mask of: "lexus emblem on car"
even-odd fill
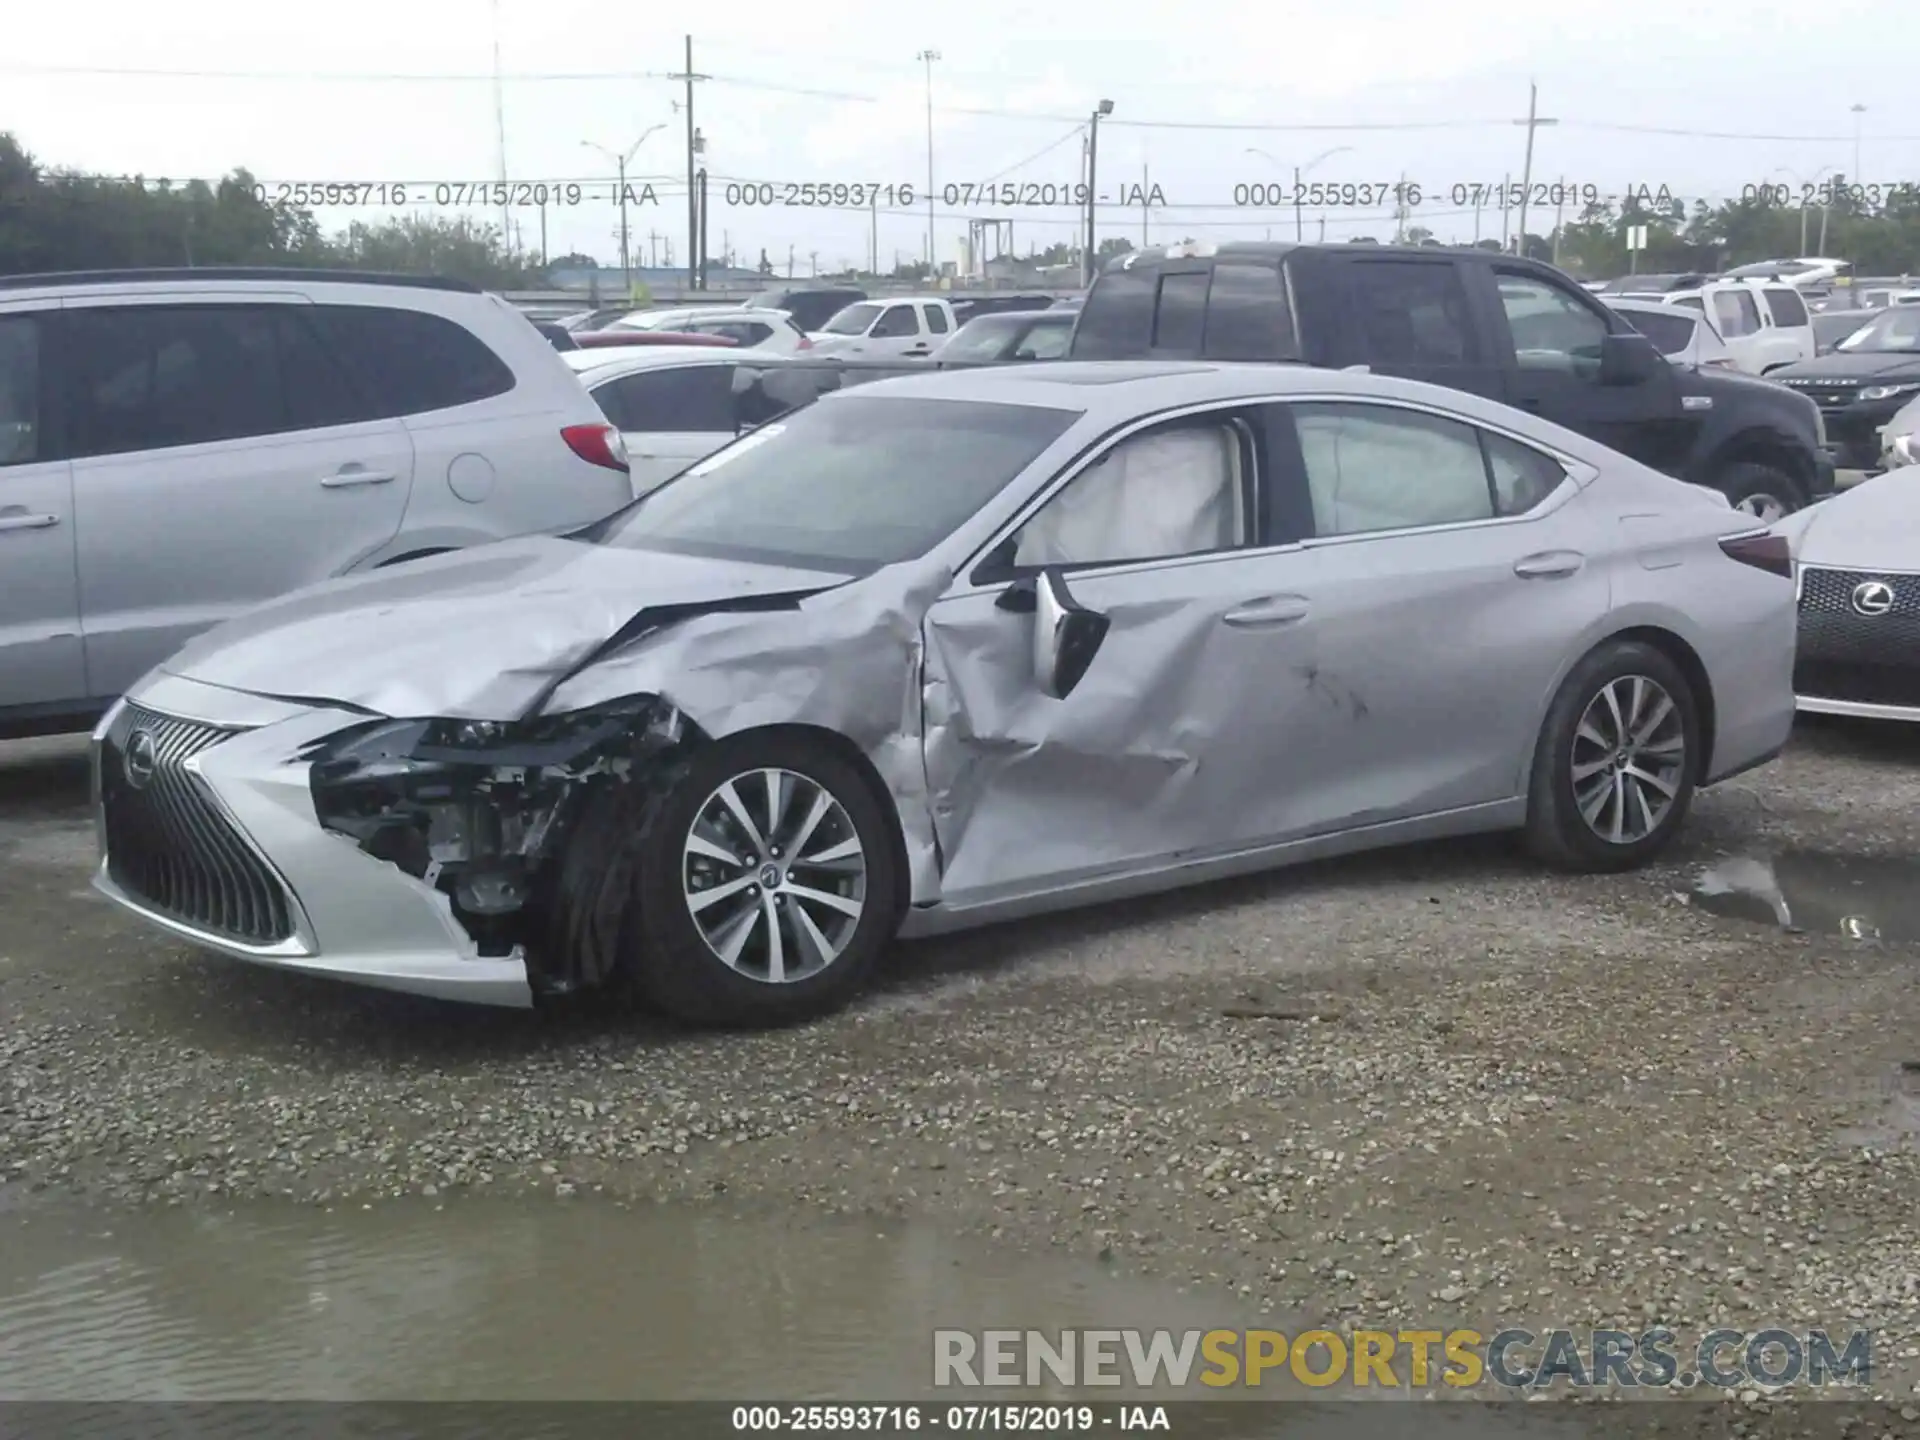
[[[1875,617],[1885,615],[1892,609],[1895,597],[1892,587],[1884,581],[1870,581],[1859,584],[1852,593],[1851,603],[1854,610],[1864,616]]]
[[[153,736],[148,730],[135,731],[129,738],[124,755],[124,771],[129,784],[136,789],[144,789],[154,776],[157,766],[157,747]]]

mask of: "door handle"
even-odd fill
[[[1310,613],[1307,598],[1298,595],[1266,596],[1249,601],[1227,612],[1222,618],[1226,625],[1236,628],[1258,628],[1291,624],[1305,618]]]
[[[53,514],[33,514],[16,512],[0,514],[0,531],[11,531],[49,528],[59,523],[60,516]]]
[[[321,479],[320,483],[323,488],[340,488],[390,483],[397,477],[392,472],[379,472],[356,469],[344,469]]]
[[[1527,556],[1516,562],[1513,567],[1514,573],[1522,578],[1540,578],[1545,579],[1566,578],[1579,572],[1584,567],[1585,557],[1577,552],[1567,551],[1553,551]]]

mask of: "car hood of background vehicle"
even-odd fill
[[[1816,380],[1827,381],[1864,380],[1906,373],[1920,379],[1920,353],[1888,352],[1836,352],[1807,361],[1798,362],[1771,372],[1767,378],[1771,380]]]
[[[719,609],[780,597],[812,594],[847,583],[845,574],[712,560],[534,537],[429,558],[295,592],[203,633],[160,667],[165,672],[236,690],[288,699],[342,704],[396,717],[517,718],[645,611]]]
[[[1801,512],[1802,527],[1794,547],[1795,558],[1802,564],[1831,569],[1913,571],[1920,548],[1920,471],[1904,466],[1861,483]]]

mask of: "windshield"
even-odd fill
[[[1835,348],[1840,352],[1861,353],[1905,353],[1920,352],[1920,307],[1902,307],[1890,308],[1841,341]]]
[[[824,327],[824,333],[840,335],[864,335],[884,307],[876,303],[862,302],[848,306],[833,317]]]
[[[990,315],[964,324],[940,351],[940,358],[948,360],[986,360],[998,357],[1018,330],[1020,322]]]
[[[923,555],[992,498],[1077,420],[1082,412],[1024,405],[854,395],[835,396],[802,408],[741,438],[607,522],[596,542],[626,548],[860,573]]]
[[[1630,325],[1646,337],[1665,355],[1670,357],[1684,353],[1693,340],[1696,321],[1692,316],[1681,313],[1666,314],[1634,310],[1621,312]]]

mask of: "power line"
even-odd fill
[[[1039,150],[1021,160],[985,178],[981,183],[990,183],[1000,179],[1038,161],[1070,141],[1079,138],[1085,131],[1085,125],[1077,125],[1058,138]]]
[[[0,74],[82,77],[261,81],[265,82],[484,83],[602,83],[679,79],[678,72],[639,70],[464,72],[222,69],[1,63]],[[1449,120],[1306,123],[1260,121],[1248,122],[1124,119],[1116,116],[1104,122],[1111,127],[1206,132],[1389,133],[1484,128],[1510,124],[1504,117],[1466,118]],[[1564,127],[1606,133],[1624,133],[1676,138],[1783,143],[1851,143],[1852,134],[1789,134],[1638,125],[1568,118],[1560,121]],[[884,104],[884,97],[859,92],[794,85],[751,77],[715,74],[705,77],[713,83],[760,92],[849,103]],[[935,106],[936,113],[1031,122],[1076,123],[1076,116],[1001,107]],[[1877,142],[1920,143],[1920,134],[1875,135]]]

